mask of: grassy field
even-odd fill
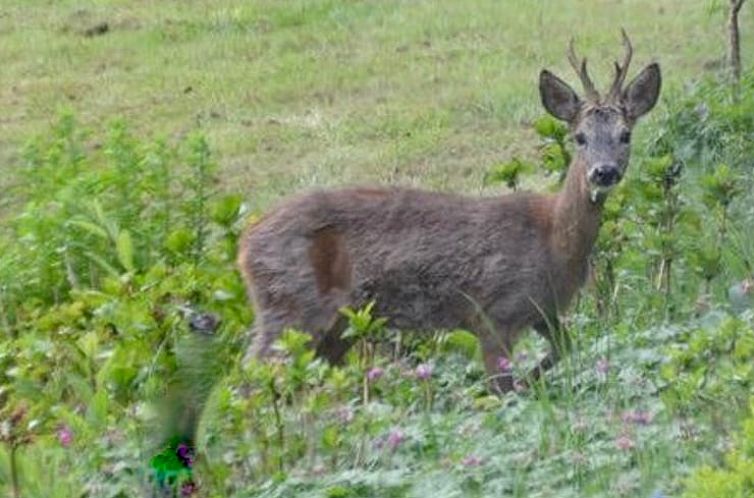
[[[589,56],[598,81],[606,84],[613,59],[620,55],[619,27],[626,27],[636,47],[634,70],[653,59],[662,62],[667,93],[720,65],[725,43],[723,13],[713,1],[586,0],[426,1],[190,1],[4,1],[0,9],[0,59],[4,62],[0,77],[0,156],[7,165],[25,139],[54,121],[60,109],[72,109],[88,128],[97,128],[122,116],[140,133],[177,138],[200,127],[214,146],[226,183],[247,189],[251,201],[263,206],[281,193],[314,184],[375,181],[426,185],[437,188],[479,189],[486,168],[517,155],[528,157],[534,152],[530,121],[542,113],[536,89],[538,71],[545,66],[574,81],[564,55],[568,39],[575,37],[580,51]],[[750,42],[744,38],[745,64],[751,60]],[[744,8],[742,26],[752,26],[751,14]],[[97,35],[97,27],[105,24],[108,31]]]
[[[28,498],[164,496],[289,498],[510,497],[742,498],[751,496],[754,436],[754,237],[754,71],[754,4],[742,10],[744,78],[735,91],[725,76],[725,0],[228,1],[0,0],[0,187],[0,372],[0,494]],[[349,332],[361,338],[342,367],[315,360],[304,335],[290,331],[280,342],[285,362],[242,363],[253,315],[235,265],[240,232],[247,223],[287,193],[314,185],[391,183],[487,194],[507,189],[484,181],[488,172],[519,156],[533,164],[522,180],[527,187],[556,186],[555,174],[542,181],[541,167],[557,140],[536,133],[533,125],[542,115],[536,80],[543,66],[575,83],[564,53],[572,36],[603,86],[611,78],[612,61],[621,54],[619,27],[627,29],[635,47],[632,75],[653,59],[662,64],[664,84],[660,105],[635,129],[631,170],[609,199],[593,260],[595,274],[562,321],[575,334],[575,352],[532,388],[498,397],[488,391],[477,340],[466,331],[438,331],[422,339],[375,323],[365,310],[351,318]],[[544,354],[544,341],[528,336],[515,349],[512,371],[521,376]]]

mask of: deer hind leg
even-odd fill
[[[311,330],[315,335],[315,346],[317,355],[326,359],[332,364],[340,364],[345,354],[353,342],[341,337],[346,325],[346,319],[339,313],[340,308],[348,304],[351,287],[352,269],[344,235],[333,227],[328,226],[320,229],[313,234],[308,251],[308,258],[311,266],[316,295],[313,299],[314,308],[310,310],[308,322],[313,326]]]
[[[257,321],[254,327],[252,344],[246,357],[264,358],[274,354],[272,346],[286,328],[294,328],[313,335],[313,345],[319,355],[335,363],[340,361],[351,344],[340,337],[345,325],[340,318],[339,309],[349,303],[351,280],[351,266],[343,235],[331,227],[323,227],[307,237],[299,237],[289,240],[285,249],[263,248],[257,253],[259,259],[246,266],[247,281],[257,315]]]
[[[254,358],[262,359],[274,357],[276,353],[272,346],[285,329],[293,328],[308,332],[312,330],[316,354],[334,365],[341,364],[344,357],[353,342],[341,337],[346,327],[347,322],[344,317],[339,317],[337,308],[331,307],[328,316],[333,317],[328,328],[316,327],[321,324],[317,320],[310,322],[309,327],[304,321],[302,326],[290,320],[284,316],[277,316],[270,314],[258,316],[252,331],[253,340],[246,356],[247,360]]]
[[[255,314],[254,322],[249,334],[251,341],[243,361],[247,363],[253,359],[264,359],[272,354],[272,345],[277,339],[282,331],[288,326],[287,321],[293,319],[295,315],[294,302],[280,295],[278,282],[285,277],[281,271],[275,271],[266,264],[266,259],[261,251],[251,249],[248,238],[243,240],[238,262],[247,290],[248,297]]]
[[[272,346],[279,338],[282,332],[288,328],[298,328],[300,309],[299,303],[292,296],[275,292],[274,279],[268,278],[263,274],[258,276],[249,285],[249,290],[252,297],[253,308],[256,314],[254,324],[251,330],[251,343],[245,357],[245,363],[253,358],[263,359],[275,356],[275,352]]]
[[[540,362],[540,363],[529,372],[528,377],[529,382],[533,383],[539,380],[544,373],[551,368],[561,359],[563,355],[568,353],[572,347],[572,340],[570,335],[566,329],[562,326],[556,317],[536,323],[533,328],[543,337],[547,340],[550,346],[550,351]]]
[[[272,300],[254,299],[254,308],[257,314],[251,332],[252,341],[246,355],[246,362],[252,358],[262,359],[276,356],[273,346],[285,329],[294,329],[310,333],[318,356],[325,358],[333,364],[338,364],[352,343],[341,337],[346,325],[345,317],[341,317],[338,311],[346,303],[336,299],[302,301],[290,295],[283,296],[277,295]]]

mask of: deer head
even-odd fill
[[[605,194],[621,181],[628,163],[630,149],[631,131],[638,118],[653,108],[658,99],[661,83],[660,67],[657,63],[648,64],[624,89],[624,84],[632,55],[632,46],[626,33],[622,30],[625,55],[622,63],[615,62],[615,77],[609,91],[602,97],[589,76],[585,57],[579,61],[575,54],[572,39],[569,45],[568,60],[578,75],[584,88],[584,98],[580,97],[568,84],[547,70],[541,70],[539,86],[541,99],[546,110],[556,118],[568,123],[577,151],[575,160],[583,163],[592,201]]]

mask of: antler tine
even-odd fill
[[[586,93],[586,98],[591,101],[598,102],[600,98],[599,94],[588,74],[587,69],[587,61],[584,57],[579,64],[579,62],[574,49],[574,39],[571,37],[567,54],[568,59],[575,72],[578,74]]]
[[[616,61],[615,66],[616,73],[615,78],[609,93],[608,100],[613,101],[620,99],[623,84],[626,78],[633,51],[631,43],[626,31],[622,27],[621,31],[625,53],[622,65]]]

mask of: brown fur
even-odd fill
[[[486,199],[405,189],[383,189],[380,196],[371,195],[354,202],[359,190],[347,189],[306,193],[286,202],[244,236],[239,261],[257,311],[257,321],[252,355],[265,357],[271,344],[286,327],[295,327],[313,333],[318,344],[328,342],[325,351],[335,349],[345,352],[334,328],[341,305],[361,306],[375,299],[377,314],[387,316],[393,326],[416,330],[463,327],[475,330],[482,340],[486,367],[492,374],[500,356],[506,356],[526,325],[556,323],[558,310],[567,306],[586,275],[586,260],[597,232],[600,211],[583,192],[585,179],[578,164],[574,164],[565,189],[558,195],[517,194]],[[339,355],[327,355],[335,362]]]
[[[342,306],[360,307],[375,300],[375,315],[387,317],[391,326],[418,331],[461,327],[475,332],[482,345],[485,367],[502,391],[513,388],[512,378],[498,371],[499,358],[508,356],[519,335],[531,325],[552,344],[552,351],[531,374],[535,378],[555,363],[562,349],[569,347],[569,338],[558,325],[558,314],[568,306],[588,274],[588,260],[598,233],[605,189],[594,195],[593,170],[606,166],[626,169],[629,148],[616,138],[631,128],[636,117],[607,106],[602,112],[592,103],[583,103],[565,83],[550,73],[542,72],[540,87],[545,105],[552,114],[568,120],[572,131],[586,134],[593,145],[578,147],[562,190],[554,195],[519,193],[490,198],[481,198],[400,188],[349,188],[309,192],[288,199],[242,236],[239,263],[257,314],[250,356],[263,357],[270,355],[270,346],[285,328],[297,328],[313,334],[318,353],[337,363],[350,346],[341,336],[344,324],[338,311]],[[643,98],[649,102],[627,101],[623,107],[647,111],[654,103],[659,87],[659,67],[648,67],[649,77],[637,78],[646,88],[633,89],[633,99]]]
[[[331,227],[325,227],[313,235],[309,251],[310,262],[314,271],[318,288],[321,294],[325,295],[333,289],[346,290],[349,284],[351,267],[346,249],[343,236]]]

